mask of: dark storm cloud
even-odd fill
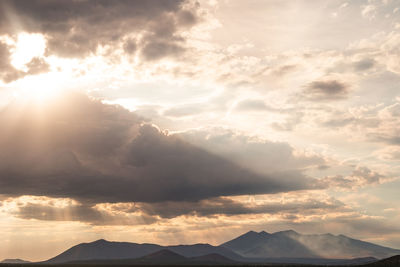
[[[327,80],[325,81],[314,81],[308,84],[304,90],[303,95],[306,99],[313,100],[327,100],[325,101],[342,99],[346,98],[349,92],[349,86],[342,82],[335,80]]]
[[[175,56],[181,54],[184,50],[184,48],[179,45],[178,45],[173,42],[159,41],[155,41],[153,42],[148,42],[144,47],[142,51],[143,55],[146,60],[157,60],[164,57],[169,56]]]
[[[28,1],[20,0],[0,1],[0,34],[15,34],[21,31],[44,34],[47,39],[47,54],[54,54],[64,57],[83,57],[95,52],[99,45],[116,47],[127,38],[144,34],[143,40],[140,42],[143,48],[143,56],[148,59],[157,59],[171,55],[175,56],[183,51],[184,39],[178,35],[180,30],[191,26],[197,22],[196,5],[192,4],[185,5],[185,0],[151,0],[147,1],[135,0],[116,0],[112,1],[102,0],[89,1],[85,0],[80,1],[68,0],[49,1],[45,0],[32,0]],[[136,45],[131,38],[129,42],[122,47],[129,55],[133,52]]]
[[[75,205],[63,207],[59,207],[51,205],[32,203],[27,203],[27,204],[19,206],[17,211],[13,212],[13,215],[22,219],[32,219],[50,221],[76,221],[83,222],[95,225],[128,225],[132,224],[136,225],[141,224],[150,224],[156,222],[156,218],[143,214],[138,215],[124,214],[116,214],[106,210],[99,210],[93,207],[82,205]]]
[[[125,53],[130,54],[134,54],[136,52],[137,48],[136,40],[134,39],[129,39],[124,42],[123,48],[125,52]]]
[[[171,218],[183,215],[210,216],[213,215],[228,215],[228,216],[248,214],[300,214],[305,215],[323,211],[326,212],[345,208],[342,202],[335,200],[324,201],[314,200],[301,200],[289,203],[273,202],[274,203],[259,204],[240,202],[231,199],[223,198],[215,198],[196,202],[176,202],[150,203],[139,204],[137,208],[149,215],[157,215],[164,218]]]
[[[298,173],[289,173],[276,177],[258,174],[252,171],[188,143],[175,136],[169,136],[150,125],[144,125],[142,119],[120,107],[107,105],[90,99],[85,96],[73,93],[64,95],[52,104],[45,106],[11,104],[0,113],[0,123],[4,130],[0,132],[0,194],[14,195],[43,195],[53,197],[71,197],[84,203],[127,202],[194,201],[213,197],[234,195],[272,193],[311,188],[313,180]]]
[[[187,202],[189,201],[181,201],[177,202],[171,201],[152,203],[139,203],[124,205],[116,204],[105,209],[103,208],[99,209],[94,206],[87,206],[78,204],[58,207],[50,203],[28,203],[18,205],[18,209],[13,212],[14,216],[24,219],[31,219],[55,221],[79,221],[97,225],[103,225],[151,223],[155,222],[161,219],[169,219],[184,215],[203,217],[208,217],[216,215],[220,215],[231,216],[249,214],[279,214],[287,216],[299,214],[306,215],[318,214],[326,212],[339,211],[348,211],[344,203],[334,199],[323,200],[309,199],[301,200],[301,199],[285,203],[279,201],[268,203],[258,204],[246,202],[241,202],[222,197],[218,197],[199,201]]]
[[[50,220],[63,221],[68,220],[75,221],[75,220],[84,222],[93,221],[102,221],[103,214],[100,212],[88,206],[77,205],[77,206],[60,207],[56,207],[51,205],[47,205],[34,203],[26,203],[28,204],[18,206],[18,212],[15,213],[16,217],[24,219]]]

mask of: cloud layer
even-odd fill
[[[14,196],[23,195],[42,195],[54,197],[67,197],[90,203],[115,202],[137,202],[192,201],[221,196],[270,193],[312,188],[312,179],[304,177],[301,173],[295,173],[285,178],[254,171],[246,166],[240,166],[232,161],[204,150],[186,142],[176,136],[167,135],[152,125],[144,124],[142,119],[134,114],[118,106],[107,105],[79,94],[67,93],[49,105],[37,105],[33,102],[22,104],[17,102],[9,105],[0,114],[0,122],[7,130],[0,133],[0,144],[2,148],[0,155],[0,193]]]
[[[85,0],[79,1],[62,0],[57,2],[40,0],[26,1],[7,1],[0,2],[0,35],[15,39],[20,32],[33,33],[41,33],[47,41],[45,56],[53,55],[70,58],[82,58],[96,54],[109,55],[119,50],[129,56],[137,54],[145,61],[153,61],[168,57],[177,57],[185,51],[185,39],[181,33],[194,25],[199,20],[196,11],[197,7],[195,3],[182,0],[175,0],[129,1],[125,0],[107,1],[101,0],[93,2]],[[44,70],[45,62],[36,60],[31,62],[27,74],[14,69],[9,62],[10,47],[0,43],[0,57],[2,61],[0,68],[0,79],[7,83],[29,74],[35,74]]]

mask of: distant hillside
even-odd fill
[[[239,264],[236,262],[218,254],[209,254],[197,257],[188,258],[171,251],[167,249],[163,249],[151,254],[135,259],[125,259],[103,260],[95,260],[77,261],[69,262],[66,264],[62,264],[59,266],[64,266],[68,264],[70,266],[78,265],[93,266],[119,266],[136,265],[140,266],[145,265],[180,265],[184,266],[189,265],[226,265]]]
[[[59,263],[75,261],[82,261],[96,259],[129,259],[142,257],[149,254],[156,252],[164,248],[158,245],[152,244],[140,244],[124,242],[110,242],[102,239],[89,243],[85,243],[79,244],[69,249],[57,256],[46,261],[48,263]]]
[[[4,260],[0,262],[1,263],[5,263],[18,264],[25,263],[29,263],[31,262],[20,259],[4,259]]]
[[[343,235],[336,236],[331,234],[311,235],[303,235],[291,230],[287,231],[283,231],[270,234],[263,231],[258,233],[253,231],[249,232],[223,244],[221,246],[229,249],[244,257],[251,258],[321,258],[346,259],[368,257],[372,257],[381,259],[395,255],[400,254],[400,250],[390,248],[350,238]]]
[[[291,263],[314,264],[362,264],[400,254],[400,250],[385,247],[354,239],[341,235],[336,236],[331,234],[311,235],[303,235],[291,230],[272,233],[251,231],[225,243],[219,246],[213,246],[209,244],[180,245],[172,246],[162,246],[155,244],[141,244],[125,242],[110,242],[102,239],[89,243],[82,243],[71,248],[53,258],[49,259],[46,263],[84,262],[88,261],[101,263],[118,260],[118,264],[136,263],[139,258],[143,262],[151,261],[148,256],[154,261],[157,255],[163,258],[174,255],[176,261],[180,256],[193,261],[216,262],[229,264],[233,262],[250,263]]]
[[[59,263],[77,261],[98,260],[129,259],[136,259],[156,252],[165,249],[188,258],[201,256],[214,253],[234,260],[241,261],[243,258],[237,254],[226,248],[214,246],[207,244],[184,245],[172,246],[163,246],[152,244],[142,244],[123,242],[110,242],[102,239],[89,243],[83,243],[75,246],[69,249],[57,256],[46,261],[48,263]]]
[[[188,260],[187,258],[183,256],[171,251],[167,249],[163,249],[161,250],[156,252],[145,256],[136,260],[134,260],[134,262],[141,263],[146,263],[158,265],[161,264],[175,264],[187,262]]]

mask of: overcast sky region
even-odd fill
[[[47,259],[78,243],[101,239],[168,245],[206,242],[217,245],[250,230],[271,232],[292,229],[305,234],[324,233],[340,234],[400,249],[400,0],[245,0],[148,0],[81,0],[2,0],[0,4],[0,174],[0,258],[21,258],[34,261]]]

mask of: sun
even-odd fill
[[[43,56],[45,51],[46,45],[46,41],[43,35],[39,34],[20,33],[17,38],[15,42],[12,43],[14,47],[11,52],[11,63],[15,68],[23,71],[27,71],[27,67],[26,64],[30,62],[34,57],[39,57]]]

